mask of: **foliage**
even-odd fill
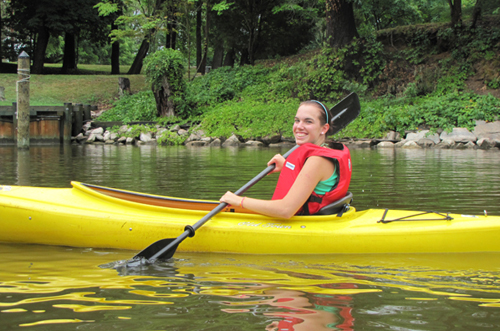
[[[245,139],[250,138],[262,137],[272,134],[281,133],[286,136],[292,136],[293,117],[299,104],[297,99],[291,99],[285,102],[273,102],[265,103],[253,100],[238,102],[237,101],[227,102],[217,107],[212,108],[204,114],[201,125],[208,136],[217,136],[228,137],[234,134],[238,135]]]
[[[363,101],[361,113],[358,119],[342,132],[340,136],[359,137],[383,137],[388,131],[393,130],[399,132],[404,135],[405,131],[423,128],[434,130],[441,129],[449,131],[454,127],[464,127],[470,130],[474,128],[476,120],[492,121],[497,119],[500,114],[500,100],[490,95],[482,96],[473,93],[455,92],[443,95],[435,94],[424,97],[410,97],[397,99],[391,96],[385,97],[370,101]]]
[[[188,109],[178,107],[184,103],[186,87],[186,82],[184,78],[184,58],[181,52],[168,48],[149,54],[144,61],[144,71],[147,78],[152,85],[153,91],[159,94],[159,98],[163,98],[164,93],[160,91],[169,90],[168,98],[172,101],[175,112],[178,116],[187,117],[190,115]],[[157,97],[157,106],[159,101]],[[162,115],[158,113],[157,116]]]
[[[125,95],[114,103],[114,107],[105,112],[96,119],[99,121],[122,121],[126,123],[137,121],[154,121],[156,118],[156,105],[151,91],[145,91],[130,95]]]
[[[161,133],[157,138],[158,143],[162,144],[163,145],[182,145],[185,141],[187,139],[187,135],[181,136],[183,135],[179,135],[175,132],[170,131],[166,130]]]
[[[259,66],[245,66],[233,68],[229,67],[224,67],[214,70],[203,76],[196,79],[188,84],[187,93],[187,102],[194,107],[203,107],[225,102],[233,99],[238,95],[246,88],[253,85],[257,85],[266,81],[269,70]]]

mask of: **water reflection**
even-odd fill
[[[105,330],[106,326],[155,329],[207,330],[207,320],[219,330],[247,329],[260,330],[291,327],[295,330],[345,330],[382,325],[389,327],[409,328],[415,321],[440,328],[448,328],[447,321],[440,318],[446,313],[454,324],[477,326],[479,322],[470,321],[469,316],[476,314],[481,315],[485,308],[494,309],[500,306],[500,254],[452,254],[293,256],[249,256],[214,254],[177,254],[172,261],[119,270],[100,267],[113,261],[130,258],[131,252],[84,249],[28,245],[0,245],[0,252],[4,258],[0,276],[0,314],[8,330],[20,326],[50,325],[51,328],[69,323],[99,324],[91,328]],[[491,310],[481,318],[481,323],[499,326],[499,311]],[[234,328],[223,328],[229,324]]]
[[[491,329],[500,327],[500,254],[370,255],[288,256],[267,256],[177,253],[174,260],[149,266],[117,270],[98,266],[131,258],[136,252],[0,244],[3,265],[0,271],[0,315],[3,329],[66,330],[70,328],[101,330],[117,329],[196,330],[256,330],[285,329],[372,330],[377,328],[406,330]],[[263,148],[220,149],[175,147],[90,145],[86,146],[31,147],[28,154],[19,154],[16,148],[0,147],[0,177],[4,186],[25,183],[36,186],[69,187],[71,180],[158,194],[193,198],[216,199],[225,191],[239,188],[261,171],[270,157],[286,150]],[[430,210],[477,214],[487,209],[489,214],[500,214],[500,168],[500,153],[496,151],[409,150],[397,149],[363,150],[352,150],[354,175],[351,186],[356,209],[387,208]],[[271,196],[276,180],[275,176],[269,176],[252,188],[248,195],[265,198]]]

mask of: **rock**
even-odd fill
[[[96,134],[95,136],[92,132],[87,139],[86,142],[87,143],[91,143],[95,142],[96,138]]]
[[[281,134],[273,134],[271,135],[266,135],[266,136],[259,139],[262,142],[267,145],[272,144],[273,144],[277,143],[281,141]]]
[[[392,142],[388,141],[383,141],[376,145],[377,148],[394,148],[395,146],[396,145]]]
[[[399,132],[391,131],[390,132],[389,131],[384,139],[391,140],[400,140],[401,138],[400,134]]]
[[[114,140],[108,139],[110,140],[105,140],[105,144],[113,144],[116,142]]]
[[[187,135],[188,133],[188,131],[183,129],[180,129],[177,131],[178,135],[183,136]]]
[[[169,131],[176,132],[177,132],[181,130],[181,129],[180,125],[177,124],[175,125],[169,129],[171,130]]]
[[[500,121],[490,122],[486,122],[481,120],[477,120],[476,125],[473,131],[473,134],[479,139],[484,138],[488,138],[492,140],[500,140]]]
[[[403,147],[406,142],[407,142],[405,138],[404,140],[398,141],[400,142],[395,143],[395,147]]]
[[[127,125],[123,125],[119,128],[118,132],[121,134],[127,133],[129,131],[129,127]]]
[[[449,149],[454,147],[455,146],[455,142],[452,140],[446,139],[435,145],[435,148],[442,149]]]
[[[185,144],[188,147],[195,147],[206,146],[209,144],[205,141],[197,140],[195,141],[191,141]]]
[[[269,144],[269,147],[285,147],[290,148],[296,145],[295,144],[294,142],[287,141],[283,141],[278,143]]]
[[[493,140],[489,138],[480,138],[477,142],[478,147],[482,149],[490,149],[496,146],[496,142]]]
[[[465,148],[468,149],[476,149],[478,148],[476,144],[474,142],[470,141],[466,143],[465,144]]]
[[[226,140],[222,145],[222,147],[235,146],[239,146],[241,144],[238,138],[233,134],[233,135]]]
[[[445,140],[447,139],[455,141],[457,143],[462,143],[473,142],[477,141],[477,137],[475,135],[465,128],[453,128],[452,132],[448,133],[447,131],[442,132],[440,136],[441,140]]]
[[[432,140],[435,144],[437,144],[442,140],[438,134],[430,134],[430,130],[423,130],[415,133],[412,132],[407,134],[406,139],[408,141],[418,141],[422,139],[428,139]]]
[[[105,133],[104,131],[103,137],[104,141],[110,140],[111,134],[111,132],[107,131]]]
[[[210,144],[211,147],[220,147],[222,143],[220,139],[218,138],[217,138],[213,140]]]
[[[359,141],[355,141],[350,144],[351,145],[354,147],[363,148],[367,148],[372,146],[372,141],[370,140],[357,140]]]
[[[91,133],[95,136],[95,140],[97,141],[104,142],[104,138],[102,134],[97,134]]]
[[[145,133],[141,133],[139,137],[139,140],[145,143],[147,143],[151,141],[152,140],[152,136],[151,132],[147,132]]]
[[[126,144],[134,144],[135,142],[135,138],[129,137],[127,137],[126,140]]]
[[[416,141],[417,144],[423,148],[429,148],[435,146],[436,144],[434,140],[426,138],[423,138]]]
[[[245,145],[250,146],[264,146],[264,143],[260,141],[252,140],[248,140],[250,141],[245,142]]]
[[[202,141],[209,143],[213,140],[212,139],[211,137],[205,137],[201,138],[201,142]]]
[[[97,135],[98,134],[102,135],[104,133],[104,129],[101,127],[91,130],[91,134],[92,133]]]
[[[119,143],[123,144],[126,143],[127,137],[121,137],[119,138],[118,138],[116,142]]]
[[[414,148],[412,149],[417,149],[422,148],[415,142],[417,141],[408,141],[401,147],[403,148],[410,149]]]

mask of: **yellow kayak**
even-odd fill
[[[273,218],[251,213],[238,207],[227,207],[197,230],[194,238],[188,238],[179,245],[178,251],[191,252],[218,252],[248,254],[290,254],[423,253],[500,252],[500,216],[467,215],[399,210],[373,209],[357,211],[352,207],[344,213],[318,216],[295,216],[289,220]],[[177,237],[184,232],[185,226],[194,224],[218,205],[218,201],[194,200],[166,197],[110,188],[72,181],[72,188],[49,188],[0,185],[0,242],[141,250],[160,239]]]

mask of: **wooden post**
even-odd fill
[[[72,103],[64,103],[65,110],[64,111],[63,132],[63,142],[67,143],[71,142],[72,126],[72,119],[73,107]]]
[[[72,132],[72,136],[76,136],[81,132],[83,125],[83,105],[81,104],[75,104],[75,106],[73,109],[73,119]]]
[[[87,105],[89,104],[83,106],[83,114],[84,112],[83,118],[84,122],[85,122],[92,119],[91,116],[91,105]]]
[[[17,111],[16,115],[17,119],[17,148],[29,148],[30,140],[29,130],[30,122],[30,114],[29,110],[30,102],[29,98],[30,86],[29,80],[30,76],[30,56],[24,51],[18,56],[18,70],[17,93]]]

